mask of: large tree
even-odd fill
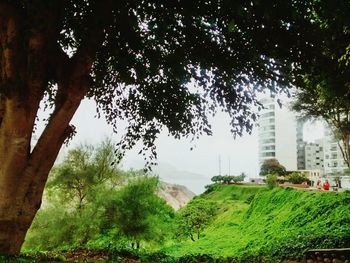
[[[319,37],[313,31],[315,26],[309,18],[319,1],[276,1],[183,0],[165,1],[61,0],[0,0],[0,253],[17,254],[32,220],[40,206],[44,186],[49,172],[64,141],[75,133],[70,122],[82,99],[86,97],[94,98],[100,113],[105,114],[107,121],[117,130],[117,119],[126,119],[129,124],[123,149],[129,149],[139,140],[154,153],[153,141],[164,125],[174,137],[205,133],[210,134],[211,127],[207,118],[220,108],[230,113],[232,130],[236,134],[251,130],[256,114],[249,106],[257,104],[254,91],[266,88],[276,91],[276,82],[282,85],[289,83],[290,61],[299,61],[312,57]],[[42,102],[52,113],[36,145],[31,143],[39,106]]]
[[[349,103],[350,99],[350,86],[347,93],[340,96],[327,94],[327,91],[330,87],[322,81],[319,84],[311,85],[306,89],[301,90],[297,93],[296,100],[293,105],[293,109],[299,113],[303,118],[318,119],[325,121],[332,134],[337,141],[344,160],[350,169],[350,107]],[[350,72],[348,69],[348,73],[350,76]]]
[[[295,75],[294,84],[299,87],[293,107],[303,118],[314,118],[324,120],[332,130],[335,137],[337,139],[345,161],[350,169],[350,75],[349,53],[350,47],[350,2],[338,0],[334,2],[326,1],[321,1],[319,7],[311,14],[314,25],[317,25],[320,39],[323,39],[319,43],[317,48],[320,52],[314,54],[312,60],[306,60],[295,69]]]
[[[278,176],[282,176],[286,174],[286,168],[282,165],[281,165],[277,159],[271,158],[273,159],[267,159],[262,162],[260,169],[260,173],[258,173],[262,176],[266,176],[270,174],[273,174]]]

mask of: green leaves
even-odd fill
[[[308,182],[309,180],[305,174],[298,172],[294,172],[292,173],[287,175],[286,178],[287,181],[292,183],[295,184],[300,184],[304,182]]]
[[[267,174],[266,177],[266,184],[269,189],[271,189],[278,186],[278,176],[275,174]]]
[[[235,32],[237,29],[236,25],[234,21],[235,20],[230,20],[232,21],[228,24],[228,28],[229,32]]]
[[[222,176],[222,175],[213,176],[211,179],[212,182],[217,183],[227,183],[225,184],[233,183],[242,182],[246,176],[243,172],[241,175],[236,176],[226,175]]]
[[[274,174],[278,176],[282,176],[285,175],[286,171],[285,167],[279,163],[277,159],[265,159],[263,163],[260,168],[260,175],[265,176],[269,174]]]
[[[69,204],[81,208],[89,199],[93,199],[97,192],[102,188],[106,187],[107,181],[111,188],[121,184],[125,180],[123,172],[118,169],[115,163],[115,153],[116,149],[114,144],[110,139],[106,139],[96,147],[89,145],[82,145],[77,148],[70,150],[62,163],[54,167],[47,184],[47,188],[49,192],[53,192],[53,195],[60,196],[65,202],[69,202]]]
[[[169,220],[172,216],[173,212],[171,208],[166,205],[164,200],[160,199],[156,194],[158,183],[158,178],[143,176],[129,181],[128,184],[118,191],[106,205],[105,212],[111,214],[109,221],[110,225],[118,228],[121,232],[131,243],[133,248],[139,248],[141,241],[157,242],[162,240],[167,234],[166,228],[170,226]],[[165,224],[169,222],[169,226]]]
[[[46,187],[45,204],[39,213],[27,238],[26,248],[42,250],[84,247],[91,247],[97,249],[125,248],[132,244],[138,248],[142,240],[152,245],[158,245],[170,237],[174,218],[174,210],[166,204],[164,200],[157,196],[158,184],[158,177],[148,177],[144,172],[131,170],[127,172],[121,171],[113,164],[115,147],[111,140],[107,139],[95,147],[91,145],[83,145],[69,151],[63,162],[54,168],[49,182]]]
[[[216,214],[217,210],[215,203],[204,199],[199,198],[195,198],[188,204],[184,208],[179,211],[179,217],[178,236],[185,236],[189,237],[193,241],[198,240],[202,232],[213,220]]]

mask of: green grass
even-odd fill
[[[265,186],[257,185],[226,185],[218,184],[213,187],[214,191],[204,194],[201,196],[207,199],[221,203],[226,201],[235,200],[239,200],[243,201],[247,199],[249,196],[254,195],[259,192],[266,189],[266,187]]]
[[[146,263],[153,262],[182,263],[205,262],[281,262],[285,259],[302,259],[305,250],[315,248],[331,248],[350,247],[350,192],[339,193],[286,189],[277,188],[270,190],[265,186],[253,185],[212,185],[206,193],[198,197],[216,203],[218,208],[217,215],[214,220],[203,232],[200,239],[194,242],[190,240],[178,240],[166,239],[162,248],[151,249],[147,246],[142,250],[132,250],[120,240],[116,239],[113,235],[105,237],[86,249],[107,249],[110,254],[116,258],[132,257]],[[42,259],[47,257],[62,260],[65,254],[57,251],[52,254],[46,254],[42,252],[38,254],[29,253],[27,257],[22,257],[20,262],[35,262],[38,258]],[[121,245],[111,246],[111,239]],[[173,228],[169,227],[167,232],[171,233]],[[1,262],[12,262],[0,258]]]
[[[315,248],[333,248],[350,246],[350,193],[343,193],[321,192],[286,189],[267,190],[265,187],[257,186],[217,185],[215,190],[201,197],[217,202],[220,209],[217,218],[204,232],[201,239],[195,242],[187,241],[165,248],[164,251],[170,255],[178,257],[189,255],[207,254],[218,257],[231,257],[244,262],[255,262],[263,257],[266,262],[287,259],[300,259],[306,249]],[[249,205],[248,199],[252,199],[251,195],[255,197]]]

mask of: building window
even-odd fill
[[[262,153],[262,157],[275,157],[275,152],[264,152],[266,153]]]
[[[264,146],[260,149],[264,151],[271,150],[275,150],[275,146],[273,145],[269,145],[271,146]]]
[[[263,114],[260,116],[263,118],[271,117],[274,116],[274,112],[268,112]]]
[[[262,140],[262,144],[275,143],[275,139],[264,139],[266,140]]]

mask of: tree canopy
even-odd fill
[[[157,177],[151,177],[143,176],[129,181],[127,185],[122,188],[112,199],[106,207],[106,211],[114,218],[114,225],[118,226],[121,233],[127,237],[133,248],[140,248],[141,241],[155,241],[166,235],[167,231],[161,221],[167,221],[173,214],[173,210],[156,194],[159,181]]]
[[[313,58],[300,64],[296,70],[295,85],[299,87],[293,109],[301,114],[302,118],[321,119],[325,121],[333,132],[336,139],[340,141],[340,145],[344,159],[350,168],[350,109],[349,105],[350,93],[350,66],[348,58],[348,54],[350,46],[350,30],[349,32],[350,19],[349,15],[350,9],[350,5],[349,1],[320,1],[319,8],[312,15],[313,23],[319,27],[319,38],[323,40],[318,42],[317,48],[320,52],[314,53]]]
[[[274,174],[278,176],[282,176],[286,174],[286,168],[282,165],[281,165],[277,159],[268,159],[264,160],[260,168],[260,175],[265,176],[270,174]]]
[[[55,194],[61,196],[62,201],[70,203],[71,206],[76,206],[80,208],[90,199],[99,191],[108,184],[109,188],[112,189],[121,185],[127,178],[126,174],[117,167],[115,160],[115,153],[116,149],[114,144],[110,139],[106,139],[97,146],[89,145],[90,144],[81,145],[69,151],[62,162],[53,168],[46,186],[49,190],[54,191],[59,190],[60,194]]]
[[[335,96],[328,93],[335,91],[322,80],[321,79],[319,84],[314,84],[308,83],[308,88],[298,92],[295,100],[293,104],[293,109],[299,113],[300,117],[308,119],[317,119],[325,121],[327,123],[327,127],[331,132],[330,136],[332,136],[337,140],[344,159],[348,167],[350,167],[350,107],[349,103],[350,95],[350,91],[349,87],[343,86],[342,89],[348,89],[347,93],[340,96]],[[337,79],[337,76],[333,77]]]
[[[202,232],[205,228],[207,226],[214,220],[217,210],[215,203],[198,197],[194,199],[183,208],[179,212],[179,216],[178,235],[188,237],[193,241],[198,240]]]
[[[211,179],[212,182],[217,183],[230,183],[234,182],[235,183],[244,181],[245,176],[246,177],[245,173],[241,173],[240,175],[223,175],[225,176],[219,175],[213,176]]]

